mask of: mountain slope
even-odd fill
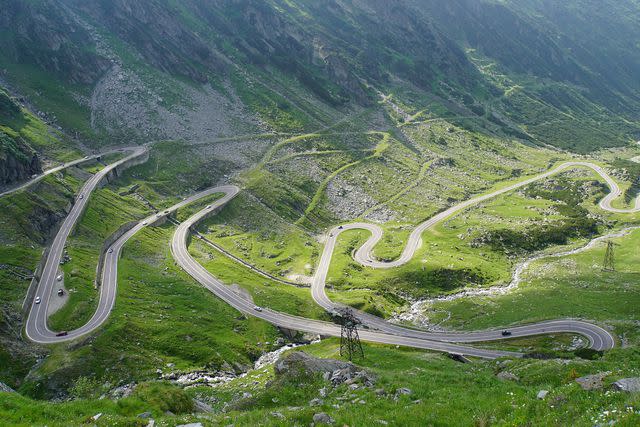
[[[541,0],[510,2],[455,0],[445,4],[432,0],[373,1],[351,0],[295,1],[219,0],[174,2],[166,0],[123,1],[40,0],[31,2],[2,0],[0,48],[6,53],[0,60],[4,78],[64,128],[76,131],[92,144],[107,140],[183,139],[200,142],[218,136],[276,130],[309,130],[328,125],[345,112],[376,104],[378,91],[404,93],[403,99],[439,100],[433,115],[447,111],[469,116],[493,131],[581,152],[601,146],[623,145],[640,134],[637,111],[640,104],[638,38],[639,7],[636,1],[608,2],[604,8],[579,0],[559,4]],[[593,136],[572,132],[579,127],[595,131]]]

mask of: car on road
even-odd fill
[[[512,335],[511,331],[505,330],[503,330],[501,334],[503,335],[501,336],[510,336]]]
[[[258,312],[262,312],[263,310],[262,308],[258,306],[254,306],[254,310]]]
[[[342,230],[344,228],[341,224],[338,228],[340,230]]]
[[[58,275],[56,279],[58,280],[56,281],[62,281],[63,277],[63,275],[61,274],[59,275]]]
[[[146,221],[145,221],[141,224],[144,226],[145,226],[149,223]]]
[[[165,210],[164,213],[165,214],[169,214],[169,210]]]
[[[64,290],[61,288],[59,288],[57,292],[58,296],[63,296],[64,294]]]
[[[40,304],[41,300],[41,299],[39,296],[35,298],[35,304]]]
[[[109,248],[108,251],[108,253],[113,253],[113,248]]]
[[[68,332],[66,331],[63,331],[56,333],[56,337],[68,336]]]
[[[83,199],[84,197],[84,195],[80,194],[79,197],[79,199]]]
[[[207,209],[211,209],[211,205],[207,205],[206,208]]]

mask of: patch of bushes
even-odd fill
[[[398,278],[393,280],[394,284],[408,283],[421,289],[432,289],[440,291],[451,291],[469,285],[474,285],[478,286],[486,283],[490,280],[478,269],[463,268],[459,269],[437,268],[429,271],[429,269],[408,271],[399,276]]]
[[[473,240],[472,246],[486,245],[497,251],[505,253],[521,253],[537,251],[553,245],[566,245],[571,238],[583,238],[592,236],[598,233],[598,221],[589,216],[589,211],[580,205],[588,196],[581,187],[581,183],[561,179],[550,183],[533,185],[524,192],[529,197],[535,197],[560,202],[555,208],[565,219],[549,224],[529,227],[523,230],[503,229],[492,230]],[[602,190],[602,186],[598,183],[594,185]]]
[[[176,414],[180,414],[191,413],[194,408],[193,400],[181,389],[168,383],[154,382],[152,383],[144,383],[137,386],[134,391],[133,396],[147,403],[151,406],[157,408],[163,413],[167,411]]]

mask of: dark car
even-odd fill
[[[64,331],[56,333],[57,338],[58,337],[67,336],[68,334],[68,332],[67,331]]]
[[[507,330],[503,330],[502,332],[502,336],[511,336],[512,334],[511,332]]]
[[[64,293],[64,291],[61,287],[57,292],[58,296],[62,296]]]
[[[342,230],[344,228],[341,224],[338,228],[338,229]]]

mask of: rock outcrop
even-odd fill
[[[330,373],[341,370],[347,370],[355,374],[359,370],[356,366],[349,362],[332,359],[322,359],[314,357],[304,352],[292,352],[278,360],[274,366],[274,370],[277,377],[286,376],[301,376],[308,375]]]
[[[0,186],[11,184],[25,180],[35,174],[41,173],[42,169],[39,157],[31,148],[31,147],[19,138],[13,138],[0,130]]]
[[[631,378],[627,378],[621,379],[617,381],[613,384],[614,389],[627,392],[636,393],[640,392],[640,377],[635,377]]]
[[[15,392],[14,390],[5,384],[1,382],[0,383],[0,392]]]
[[[347,384],[354,389],[362,386],[367,387],[371,387],[375,384],[375,379],[374,375],[361,368],[349,362],[332,359],[323,359],[314,357],[303,352],[292,352],[278,360],[273,367],[276,375],[276,379],[294,379],[298,380],[306,376],[312,376],[316,374],[322,374],[324,380],[329,381],[333,387],[343,384]]]

